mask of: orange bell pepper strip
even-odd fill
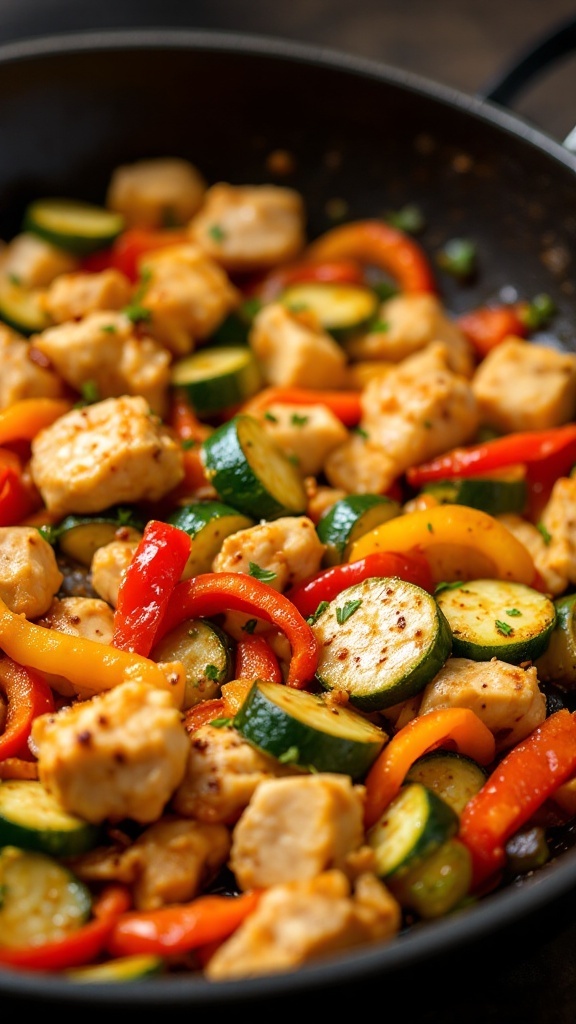
[[[344,589],[370,577],[378,577],[397,576],[406,581],[414,583],[431,593],[435,586],[428,563],[422,555],[412,553],[406,554],[377,550],[358,560],[344,563],[321,571],[313,576],[294,585],[284,595],[291,600],[305,618],[312,617],[322,602],[332,600]]]
[[[382,220],[359,220],[331,228],[309,245],[304,255],[307,260],[320,263],[333,260],[352,259],[363,265],[373,265],[392,275],[401,291],[408,293],[436,293],[437,287],[429,260],[420,245],[406,233]]]
[[[232,719],[244,702],[253,682],[252,677],[234,679],[222,685],[220,696],[203,701],[185,711],[184,716],[184,725],[187,731],[191,733],[201,726],[217,719]]]
[[[440,480],[472,476],[520,464],[544,463],[557,456],[562,460],[555,465],[556,475],[564,475],[576,461],[576,422],[541,431],[532,431],[512,433],[468,447],[454,449],[429,461],[409,468],[406,473],[407,482],[414,487],[419,487],[427,483]]]
[[[487,306],[468,311],[456,318],[457,324],[473,347],[477,355],[482,359],[506,338],[510,336],[525,338],[528,334],[528,327],[524,314],[529,305],[525,303],[516,303],[508,305]]]
[[[154,644],[155,635],[173,589],[181,577],[190,553],[190,537],[182,530],[168,523],[152,519],[147,522],[141,539],[121,580],[114,617],[112,644],[122,650],[135,652],[148,658]]]
[[[281,266],[270,271],[244,291],[249,297],[255,297],[266,303],[274,301],[282,292],[285,288],[294,283],[311,282],[354,284],[364,284],[364,271],[357,261],[349,260],[335,260],[323,263],[301,262]]]
[[[177,584],[173,591],[157,635],[157,640],[187,618],[208,617],[231,610],[239,611],[272,623],[286,635],[291,647],[291,659],[286,684],[296,688],[302,688],[313,679],[318,663],[318,644],[310,627],[291,601],[267,584],[244,573],[218,572],[201,574]]]
[[[213,427],[200,421],[185,394],[181,389],[175,389],[171,394],[169,411],[167,419],[168,424],[173,430],[183,449],[182,455],[184,472],[184,478],[171,496],[172,501],[176,501],[179,496],[190,496],[203,493],[210,486],[206,477],[205,470],[201,455],[201,444],[213,431]]]
[[[57,971],[90,963],[105,949],[110,935],[119,916],[127,911],[131,904],[130,894],[127,887],[114,884],[105,888],[95,901],[92,910],[93,916],[91,920],[66,936],[41,945],[22,948],[0,947],[0,963],[17,969],[45,971]]]
[[[11,756],[25,760],[33,760],[27,744],[33,720],[39,715],[54,711],[55,705],[52,690],[46,681],[35,672],[25,668],[6,656],[0,659],[0,690],[7,700],[7,710],[5,728],[0,734],[0,761]]]
[[[41,673],[62,675],[82,692],[100,693],[130,679],[141,681],[170,692],[175,706],[181,708],[184,700],[185,684],[185,672],[164,672],[160,665],[140,655],[120,650],[110,645],[89,639],[70,635],[38,625],[11,611],[0,598],[0,646],[8,656],[18,663]]]
[[[26,760],[20,757],[8,757],[0,761],[0,780],[5,779],[28,779],[37,780],[39,776],[37,762]]]
[[[535,812],[554,791],[572,775],[576,768],[576,714],[562,709],[552,714],[525,739],[512,748],[502,759],[481,789],[466,805],[461,815],[459,837],[472,853],[473,867],[473,886],[475,889],[505,866],[505,843]]]
[[[361,401],[361,392],[354,390],[347,391],[329,390],[316,390],[293,386],[267,386],[242,405],[242,412],[253,415],[264,412],[274,403],[301,405],[311,405],[324,404],[346,427],[355,427],[359,422],[362,414]]]
[[[424,555],[429,565],[435,583],[486,577],[495,579],[516,581],[533,586],[537,576],[532,558],[524,545],[513,535],[509,529],[488,513],[461,505],[447,504],[403,514],[379,525],[359,538],[352,546],[349,557],[352,562],[378,550],[408,553],[418,552]]]
[[[375,760],[366,777],[365,825],[368,829],[376,822],[398,792],[409,769],[416,759],[425,753],[439,747],[456,748],[458,752],[464,753],[483,766],[491,763],[495,755],[495,742],[493,734],[477,715],[469,708],[451,707],[428,712],[411,720],[395,734]]]
[[[236,678],[257,679],[273,682],[281,683],[283,679],[278,659],[265,637],[261,635],[250,635],[238,641],[236,645],[235,658],[235,668],[234,673]]]
[[[21,440],[31,441],[40,430],[50,425],[63,415],[72,409],[73,402],[65,399],[47,398],[26,398],[13,403],[5,409],[0,411],[0,445],[4,445]]]
[[[257,906],[262,892],[253,891],[237,896],[203,895],[188,903],[164,907],[152,911],[128,912],[116,919],[107,941],[108,950],[114,957],[142,953],[156,953],[162,955],[183,954],[200,946],[229,937]]]

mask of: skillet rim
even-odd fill
[[[79,1006],[91,1002],[100,1006],[221,1005],[314,990],[337,982],[339,986],[350,982],[373,979],[376,973],[387,977],[396,970],[419,965],[427,956],[440,954],[488,935],[500,926],[511,926],[560,897],[576,893],[576,847],[563,853],[519,886],[514,885],[488,896],[460,916],[439,919],[395,938],[391,943],[368,947],[308,965],[293,972],[213,983],[197,975],[171,975],[135,982],[74,984],[57,975],[0,970],[0,993]],[[152,28],[86,30],[39,36],[0,44],[0,65],[75,54],[138,49],[209,51],[278,58],[292,64],[304,63],[333,69],[355,77],[368,77],[430,99],[449,110],[459,111],[542,152],[555,163],[576,172],[576,155],[543,130],[496,103],[389,64],[330,48],[271,36],[237,32],[160,27]]]

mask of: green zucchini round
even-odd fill
[[[11,845],[0,848],[0,945],[10,948],[32,947],[62,939],[78,930],[89,918],[92,905],[90,890],[68,868],[52,857],[39,852],[21,849]]]
[[[79,255],[83,255],[109,247],[124,229],[125,221],[122,215],[91,203],[67,198],[50,197],[35,200],[25,209],[23,230],[33,232],[59,248]]]
[[[85,566],[90,567],[95,551],[119,538],[119,531],[122,531],[122,539],[128,541],[139,541],[144,529],[144,522],[129,510],[120,510],[112,509],[107,512],[95,514],[69,514],[56,526],[51,529],[50,535],[56,541],[62,554]]]
[[[482,788],[488,777],[486,769],[471,758],[457,751],[438,749],[423,755],[416,760],[407,773],[406,781],[420,782],[438,794],[460,814],[470,799]]]
[[[517,476],[503,477],[495,476],[493,477],[475,477],[447,480],[431,483],[424,487],[423,491],[432,495],[442,504],[458,504],[479,509],[491,515],[510,513],[522,514],[525,509],[528,495],[528,490],[525,477]]]
[[[27,337],[41,332],[51,324],[50,318],[40,304],[40,290],[25,288],[3,277],[0,281],[0,319],[14,330]]]
[[[323,563],[326,568],[348,561],[351,547],[357,539],[381,523],[385,522],[401,513],[401,505],[385,495],[364,493],[349,495],[339,500],[322,516],[317,525],[317,533],[319,538],[326,546]]]
[[[351,283],[327,282],[300,282],[285,287],[278,300],[289,309],[296,312],[306,310],[314,311],[325,331],[329,332],[337,341],[345,341],[362,331],[369,329],[371,322],[375,320],[379,309],[380,301],[375,291],[366,285]]]
[[[256,359],[251,349],[244,345],[217,346],[204,347],[174,362],[171,372],[171,385],[185,391],[196,412],[200,415],[208,416],[239,405],[251,398],[262,387],[262,375]]]
[[[168,517],[168,522],[182,530],[190,536],[192,543],[189,557],[182,575],[184,579],[198,574],[212,571],[213,560],[219,552],[226,537],[255,525],[255,519],[220,501],[208,500],[206,501],[190,502],[175,509]]]
[[[384,730],[353,710],[327,701],[323,695],[294,689],[281,684],[256,680],[234,719],[234,726],[247,742],[283,762],[322,772],[337,772],[345,774],[356,780],[364,776],[380,752],[388,738]]]
[[[432,790],[418,782],[406,782],[367,834],[367,842],[374,851],[376,859],[376,873],[384,879],[403,873],[439,848],[444,842],[457,833],[460,819],[454,809]]]
[[[67,812],[38,780],[10,779],[0,782],[0,846],[11,845],[56,856],[73,856],[94,848],[103,837],[102,827],[86,821],[74,814]]]
[[[555,626],[551,634],[547,648],[535,661],[538,677],[541,681],[554,683],[561,689],[568,692],[576,690],[576,593],[565,596],[554,600],[557,616]]]
[[[234,665],[232,640],[220,627],[206,619],[187,619],[169,632],[152,649],[150,656],[156,662],[180,661],[184,667],[186,680],[182,710],[186,710],[204,701],[218,696],[222,684],[227,682],[232,678]]]

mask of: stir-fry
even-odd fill
[[[76,199],[40,197],[27,207],[19,235],[4,242],[0,258],[0,968],[58,973],[72,982],[130,980],[158,973],[195,973],[212,982],[296,970],[306,964],[374,944],[468,908],[487,894],[549,863],[576,807],[576,355],[532,336],[555,312],[544,294],[453,313],[442,300],[441,274],[469,274],[474,240],[456,240],[439,253],[426,252],[405,217],[335,222],[322,236],[309,239],[304,198],[286,184],[211,184],[185,159],[154,158],[117,167],[99,206]]]

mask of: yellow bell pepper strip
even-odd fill
[[[369,265],[377,266],[395,279],[401,291],[408,293],[436,293],[437,287],[428,258],[419,244],[406,233],[385,221],[369,219],[351,222],[330,229],[309,245],[304,255],[306,260],[320,263],[335,260],[352,259],[364,266]]]
[[[16,969],[44,971],[57,971],[90,963],[105,949],[107,941],[119,916],[127,911],[131,903],[130,893],[127,887],[114,884],[105,888],[95,901],[92,910],[93,916],[91,920],[66,936],[38,946],[13,948],[0,946],[0,964],[4,964]]]
[[[289,600],[266,583],[244,573],[219,572],[201,574],[177,584],[172,593],[163,619],[157,634],[157,640],[188,618],[208,617],[231,610],[239,611],[272,623],[286,635],[291,647],[291,658],[286,684],[295,688],[304,688],[314,677],[318,662],[318,648],[317,641],[310,627],[299,611]]]
[[[471,709],[454,707],[438,709],[412,719],[393,736],[372,765],[365,780],[366,791],[365,824],[368,829],[375,823],[398,792],[409,769],[416,759],[425,753],[439,747],[455,748],[482,765],[491,764],[495,755],[495,742],[493,734],[477,715]]]
[[[242,412],[254,415],[263,412],[275,403],[300,405],[323,404],[347,427],[355,427],[359,422],[362,414],[361,401],[361,392],[356,390],[323,390],[292,386],[274,386],[270,385],[259,392],[253,397],[247,400],[242,407]]]
[[[115,612],[112,644],[122,650],[129,651],[148,657],[153,646],[157,629],[175,585],[180,579],[190,553],[190,538],[184,531],[168,523],[152,519],[146,523],[142,537],[124,574],[119,588]]]
[[[37,716],[55,709],[54,696],[48,683],[38,674],[25,668],[6,656],[0,659],[0,688],[7,700],[7,711],[5,728],[0,734],[0,762],[9,757],[14,757],[25,760],[31,760],[32,756],[27,745],[32,723]]]
[[[427,509],[421,509],[399,516],[379,525],[359,538],[352,546],[349,558],[353,561],[363,558],[375,551],[418,552],[425,555],[435,582],[489,578],[514,581],[533,586],[538,578],[531,555],[526,548],[506,527],[490,514],[467,506],[447,504]]]
[[[4,410],[0,411],[0,446],[19,440],[32,440],[40,430],[50,425],[72,408],[73,403],[66,399],[44,398],[26,398],[15,402]]]
[[[0,598],[0,646],[8,656],[19,664],[42,673],[64,676],[82,692],[100,693],[130,679],[145,682],[157,688],[168,690],[176,707],[181,708],[184,700],[185,672],[164,672],[160,665],[137,654],[122,651],[110,645],[89,639],[70,635],[38,625],[11,611]]]
[[[431,593],[435,587],[428,563],[424,557],[415,553],[407,554],[377,550],[358,560],[343,563],[321,571],[311,577],[292,586],[285,594],[295,605],[305,618],[313,616],[321,602],[333,600],[345,588],[371,577],[382,577],[395,576],[419,586]]]
[[[480,790],[466,805],[461,815],[459,837],[471,851],[473,862],[473,885],[475,889],[503,869],[506,860],[505,843],[576,770],[576,714],[562,709],[552,714],[525,739],[512,748],[502,759]]]
[[[185,953],[205,944],[224,939],[231,935],[248,915],[256,908],[261,895],[261,891],[251,891],[238,896],[203,895],[186,904],[168,906],[150,911],[130,911],[117,918],[107,941],[108,952],[116,957],[140,953],[156,953],[162,955],[172,955]]]

